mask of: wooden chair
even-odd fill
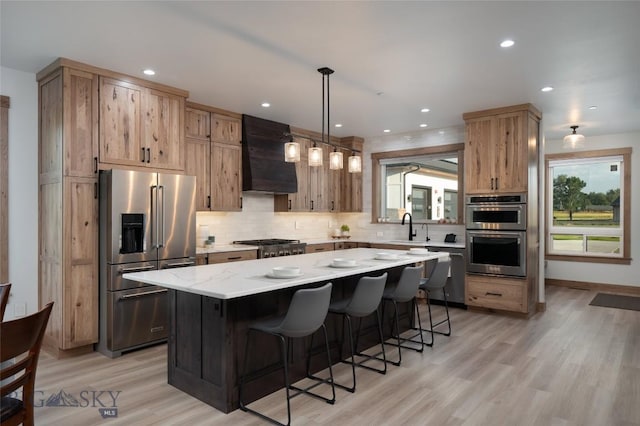
[[[5,284],[0,284],[0,322],[3,320],[6,307],[8,302],[10,291],[11,286],[10,282]]]
[[[23,424],[29,426],[34,424],[34,415],[33,408],[35,377],[39,355],[46,326],[54,303],[50,302],[40,311],[31,315],[10,321],[0,323],[0,363],[5,364],[0,371],[0,381],[8,381],[0,386],[0,423],[4,426]],[[9,396],[22,387],[22,400]]]

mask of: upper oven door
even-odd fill
[[[526,230],[527,223],[526,212],[526,204],[520,204],[501,205],[493,204],[468,204],[466,214],[466,225],[467,229],[490,230]]]

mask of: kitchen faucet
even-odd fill
[[[424,223],[420,226],[424,228],[426,227],[426,240],[424,241],[429,242],[430,240],[430,238],[428,232],[428,224],[426,223]]]
[[[412,218],[411,214],[409,212],[405,212],[402,218],[402,223],[400,224],[404,225],[405,223],[405,217],[408,216],[409,216],[409,241],[412,241],[414,236],[417,236],[417,231],[413,232]]]

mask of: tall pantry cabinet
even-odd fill
[[[39,94],[39,150],[38,157],[39,179],[39,249],[39,305],[55,301],[45,336],[45,347],[59,356],[90,351],[98,340],[98,258],[99,216],[98,174],[100,169],[122,168],[143,170],[170,169],[178,173],[184,170],[184,139],[183,126],[186,92],[127,76],[66,59],[60,58],[37,74]],[[139,97],[127,92],[127,97],[115,96],[118,106],[114,105],[114,90],[109,90],[109,99],[101,88],[106,81],[136,87]],[[135,162],[112,155],[129,151],[135,156]],[[179,124],[177,133],[173,129],[175,123]]]

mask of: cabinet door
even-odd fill
[[[496,168],[494,178],[494,190],[501,192],[526,192],[528,185],[528,149],[527,138],[525,133],[526,127],[526,112],[509,113],[496,116],[496,140],[494,162],[495,160]]]
[[[319,212],[328,211],[329,187],[329,154],[331,147],[325,144],[317,144],[322,149],[323,161],[322,166],[313,167],[309,167],[309,209],[312,211],[317,211]]]
[[[196,177],[196,211],[209,211],[211,206],[210,165],[211,165],[210,156],[210,143],[208,139],[185,138],[185,175],[192,175]]]
[[[327,207],[330,212],[341,212],[343,207],[342,199],[343,193],[347,194],[343,187],[344,177],[344,168],[346,165],[346,160],[349,154],[343,149],[337,149],[343,153],[343,169],[334,170],[328,169],[327,202]]]
[[[67,178],[64,184],[64,220],[63,243],[64,258],[63,275],[63,296],[64,304],[62,349],[68,349],[97,342],[98,338],[98,263],[98,213],[97,178]]]
[[[465,159],[464,163],[465,173],[465,183],[466,193],[486,193],[493,192],[492,183],[494,182],[495,160],[495,144],[492,138],[494,132],[495,120],[490,117],[466,122]]]
[[[309,211],[310,207],[309,196],[309,171],[310,167],[308,165],[308,150],[311,145],[308,139],[295,137],[294,140],[300,144],[300,161],[295,164],[298,188],[298,192],[289,195],[289,211]]]
[[[224,116],[213,112],[211,120],[211,140],[214,142],[233,144],[240,144],[241,140],[241,121],[236,118]]]
[[[146,109],[144,119],[143,136],[143,144],[147,150],[147,162],[154,168],[176,170],[184,170],[184,125],[184,98],[156,90],[150,89],[146,93]]]
[[[63,100],[65,113],[63,126],[64,152],[64,176],[93,177],[98,173],[98,139],[97,135],[98,109],[98,77],[92,73],[65,68],[63,72],[64,86]]]
[[[133,84],[113,79],[100,77],[100,120],[99,129],[100,148],[99,150],[100,162],[106,163],[128,165],[145,165],[147,157],[141,139],[141,123],[143,88]]]
[[[211,131],[210,122],[210,112],[189,107],[185,107],[185,138],[210,140]]]
[[[238,211],[242,209],[241,203],[242,185],[242,153],[240,145],[234,145],[223,143],[211,142],[211,210]]]

